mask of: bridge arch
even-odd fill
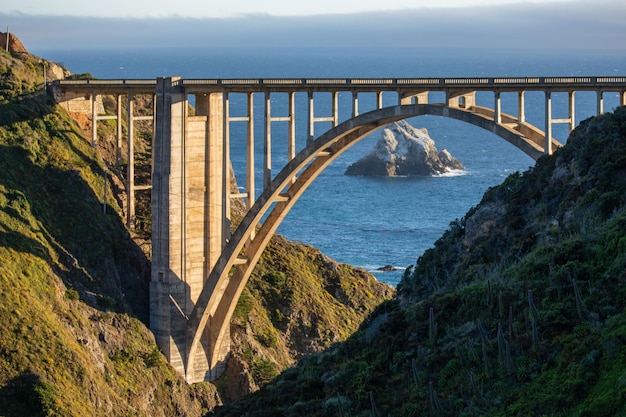
[[[194,352],[200,348],[206,349],[201,340],[203,336],[208,338],[209,368],[214,369],[229,350],[229,335],[228,328],[238,300],[260,256],[282,221],[298,199],[323,170],[346,150],[376,130],[400,120],[423,115],[437,115],[462,121],[486,129],[517,147],[535,160],[544,154],[545,137],[542,131],[525,122],[520,123],[515,116],[501,113],[501,124],[494,121],[494,110],[473,106],[471,111],[439,104],[403,104],[379,109],[351,118],[323,134],[298,153],[276,176],[249,210],[223,249],[200,294],[187,322],[187,355],[186,374],[194,369]],[[560,143],[552,139],[552,148],[561,147]],[[206,334],[205,329],[210,322],[210,332]],[[265,220],[261,225],[261,220],[267,214]]]

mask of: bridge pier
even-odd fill
[[[230,169],[225,143],[224,102],[223,93],[209,93],[196,96],[196,115],[190,115],[187,93],[175,78],[158,78],[156,89],[156,109],[157,121],[153,151],[154,157],[152,203],[152,239],[153,249],[150,291],[150,325],[158,344],[173,367],[191,383],[214,378],[221,373],[230,348],[230,337],[224,338],[225,346],[211,350],[208,345],[210,325],[206,328],[199,347],[193,352],[189,352],[187,322],[210,271],[219,257],[229,233]],[[191,355],[194,355],[192,370],[187,367]],[[212,352],[218,352],[218,357],[212,356]]]

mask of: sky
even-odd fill
[[[357,0],[319,0],[309,1],[285,0],[185,0],[180,2],[159,0],[110,0],[95,2],[80,0],[0,0],[0,30],[16,34],[29,50],[70,49],[155,48],[178,46],[197,47],[376,47],[569,49],[626,50],[626,0]]]
[[[3,9],[10,11],[29,14],[105,17],[171,17],[175,16],[200,18],[205,17],[234,17],[255,14],[265,14],[273,16],[302,16],[400,10],[407,10],[419,8],[450,8],[492,5],[502,5],[520,2],[520,0],[325,0],[306,1],[290,0],[208,0],[188,0],[178,3],[167,0],[113,0],[101,1],[67,0],[60,1],[42,0],[19,0],[19,5]],[[546,3],[546,0],[526,0],[527,3]],[[551,0],[563,2],[567,0]]]

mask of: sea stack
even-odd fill
[[[434,141],[429,135],[426,128],[415,128],[404,120],[395,123],[382,130],[381,136],[371,153],[348,167],[344,174],[358,176],[428,176],[444,174],[451,171],[464,169],[462,163],[450,155],[448,151],[444,149],[438,152]]]

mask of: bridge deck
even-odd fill
[[[399,90],[438,91],[454,89],[470,91],[511,91],[530,90],[553,91],[588,90],[595,91],[625,89],[626,77],[618,76],[587,76],[585,77],[494,77],[472,78],[257,78],[235,79],[178,79],[175,83],[191,93],[198,92],[226,91],[249,92],[272,91],[368,91],[395,91]],[[147,94],[154,93],[156,86],[156,79],[108,79],[104,80],[60,80],[55,83],[63,90],[90,93],[125,93],[129,91],[138,94]]]

